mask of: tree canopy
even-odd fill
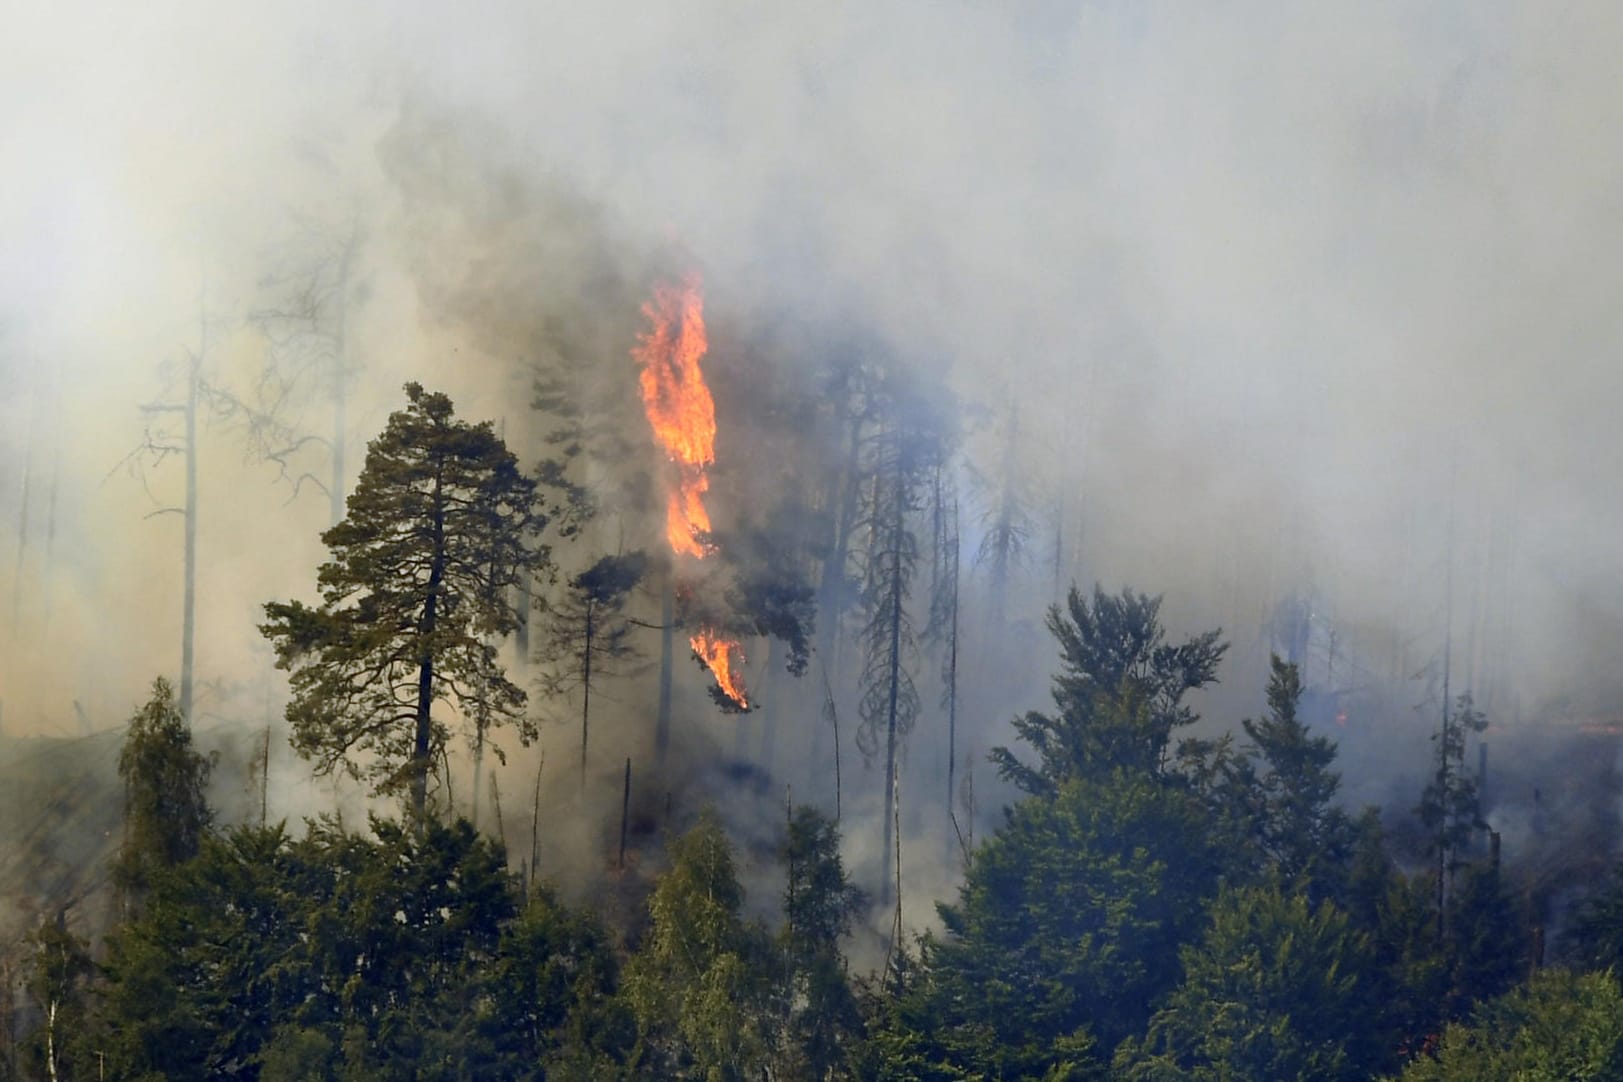
[[[525,714],[526,692],[507,678],[492,640],[517,629],[514,592],[546,559],[535,538],[545,522],[536,488],[488,421],[474,424],[456,419],[450,398],[409,383],[406,408],[391,415],[383,433],[369,444],[366,461],[343,521],[321,535],[333,555],[317,573],[322,602],[314,608],[298,601],[268,603],[262,631],[275,645],[278,666],[290,671],[294,697],[287,710],[295,748],[325,772],[340,767],[354,777],[367,776],[385,793],[409,786],[414,812],[423,812],[430,773],[450,734],[444,715],[433,714],[436,702],[450,706],[479,731],[501,722],[512,723],[526,743],[536,731]]]

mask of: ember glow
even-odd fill
[[[716,426],[714,403],[699,364],[708,347],[703,317],[703,300],[698,277],[692,274],[679,286],[659,285],[642,311],[651,324],[631,353],[641,367],[639,382],[645,411],[657,442],[675,467],[675,479],[667,501],[666,535],[674,553],[702,560],[710,549],[700,536],[709,532],[712,525],[702,497],[708,489],[707,469],[713,463]],[[693,650],[715,675],[720,690],[743,709],[749,707],[741,674],[734,671],[734,661],[743,662],[741,644],[705,627],[689,639]]]

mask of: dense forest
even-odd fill
[[[921,497],[938,445],[881,422],[864,517],[873,547],[858,594],[862,751],[885,767],[884,879],[859,885],[842,859],[839,814],[785,797],[770,851],[741,852],[712,806],[668,808],[638,872],[626,869],[629,804],[622,805],[618,862],[587,905],[566,900],[555,879],[579,873],[513,858],[501,837],[479,831],[451,797],[447,749],[454,723],[482,753],[505,722],[526,742],[537,735],[493,642],[518,632],[523,586],[552,559],[538,539],[567,518],[557,466],[528,477],[490,424],[458,420],[450,398],[408,384],[406,404],[371,444],[344,518],[326,532],[319,604],[268,602],[263,628],[295,690],[286,712],[293,746],[318,772],[347,771],[384,801],[363,826],[333,818],[224,823],[207,801],[213,760],[198,751],[177,691],[160,677],[122,738],[123,822],[107,879],[113,909],[87,939],[63,909],[47,914],[9,963],[19,976],[0,1006],[0,1068],[6,1079],[43,1078],[1365,1079],[1615,1078],[1623,1068],[1623,878],[1593,885],[1552,945],[1483,815],[1481,776],[1466,754],[1488,723],[1464,693],[1438,719],[1428,783],[1399,814],[1415,824],[1408,849],[1388,839],[1380,809],[1342,806],[1336,744],[1304,721],[1299,666],[1274,656],[1263,715],[1213,737],[1197,737],[1190,697],[1217,680],[1227,645],[1216,631],[1171,639],[1154,596],[1072,588],[1046,619],[1059,656],[1050,707],[1014,719],[1014,742],[989,755],[1015,795],[993,831],[971,843],[949,812],[962,878],[925,933],[903,919],[897,746],[919,711],[915,686],[899,687],[909,574],[918,554],[907,524],[930,518]],[[578,670],[583,787],[594,658],[614,659],[622,603],[649,563],[620,553],[567,580],[556,640]],[[731,596],[800,599],[757,620],[784,633],[791,672],[805,670],[813,590],[775,581]],[[895,911],[873,969],[853,968],[846,951],[874,901]],[[668,529],[702,561],[720,534],[680,531],[703,502],[672,501]],[[740,627],[737,616],[707,612],[688,620],[707,628]],[[748,871],[773,897],[746,904]],[[718,708],[748,706],[717,683]]]
[[[1608,104],[1623,99],[1623,12],[1608,2],[1153,5],[1108,0],[787,5],[509,2],[78,5],[69,0],[0,17],[0,851],[0,1082],[128,1079],[1558,1079],[1623,1077],[1623,515],[1618,509],[1623,154]]]

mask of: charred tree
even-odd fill
[[[895,799],[896,770],[901,743],[911,731],[921,708],[913,673],[917,665],[917,642],[907,606],[918,557],[918,542],[908,519],[917,508],[921,450],[918,439],[896,419],[889,419],[871,443],[868,493],[861,522],[869,544],[863,555],[862,632],[863,667],[860,680],[858,747],[870,762],[883,754],[885,824],[883,842],[885,865],[879,895],[880,905],[890,905],[893,816],[888,813]]]

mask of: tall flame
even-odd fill
[[[713,464],[716,429],[714,403],[699,363],[708,348],[698,276],[690,276],[680,287],[660,285],[642,309],[651,326],[631,352],[641,367],[639,383],[645,411],[657,442],[675,467],[675,485],[667,500],[666,536],[675,553],[703,560],[709,550],[698,535],[710,533],[711,522],[702,498],[708,490],[707,469]],[[723,693],[742,708],[749,706],[740,673],[734,673],[734,655],[743,662],[741,644],[704,627],[689,640],[693,650],[710,669]]]
[[[708,349],[698,279],[692,276],[680,287],[660,285],[642,311],[652,326],[631,353],[641,366],[639,381],[645,410],[657,442],[677,468],[677,487],[668,497],[667,536],[674,551],[698,558],[706,555],[697,535],[712,528],[702,498],[708,488],[707,469],[713,462],[716,425],[713,401],[699,363]]]

